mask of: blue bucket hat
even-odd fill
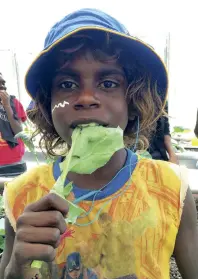
[[[108,33],[115,37],[118,41],[124,45],[127,50],[133,54],[135,54],[140,63],[148,69],[152,76],[152,80],[157,81],[160,96],[165,103],[168,87],[168,80],[166,68],[163,62],[152,47],[135,37],[131,36],[124,26],[118,21],[109,15],[99,10],[93,9],[82,9],[66,16],[52,27],[45,40],[44,48],[32,63],[27,72],[25,78],[25,86],[27,91],[32,98],[35,99],[38,86],[38,80],[45,72],[45,68],[46,62],[53,49],[60,45],[59,44],[82,31],[98,31]]]

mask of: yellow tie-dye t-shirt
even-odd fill
[[[87,213],[80,217],[75,224],[67,227],[66,237],[61,242],[57,249],[55,263],[53,264],[56,268],[57,275],[52,278],[85,279],[107,278],[109,279],[118,278],[132,278],[134,273],[138,279],[169,279],[169,261],[174,249],[174,246],[182,212],[182,206],[186,191],[186,183],[182,182],[180,169],[178,166],[165,162],[139,158],[132,174],[124,185],[109,195],[102,197],[93,199],[83,200],[79,204]],[[54,171],[52,165],[43,165],[35,168],[22,175],[6,185],[4,193],[7,215],[14,229],[16,228],[16,219],[23,213],[24,209],[28,204],[38,200],[49,192],[55,182]],[[69,199],[71,200],[75,199],[75,192],[71,192]]]

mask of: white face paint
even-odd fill
[[[69,103],[65,101],[61,102],[63,103],[58,103],[57,106],[56,104],[52,110],[52,114],[53,113],[55,109],[62,108],[66,107],[65,106],[65,105],[69,105]]]

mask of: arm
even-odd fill
[[[198,136],[198,108],[197,110],[197,114],[196,125],[194,131],[194,132],[197,138]]]
[[[9,264],[12,254],[13,247],[15,238],[15,233],[8,219],[6,217],[5,219],[5,246],[2,259],[0,265],[0,279],[22,279],[24,277],[18,276],[20,277],[16,278],[14,274],[16,274],[16,273],[20,274],[20,272],[17,272],[17,265],[15,270],[10,270]],[[30,269],[28,265],[27,268],[27,270],[24,270],[25,276],[27,276],[27,278],[32,278],[36,275],[34,274],[40,274],[40,272],[38,270],[34,269]]]
[[[170,127],[168,117],[164,117],[164,142],[166,150],[168,153],[169,157],[169,161],[173,163],[178,164],[178,160],[172,145],[170,131]]]
[[[36,260],[46,262],[53,262],[56,254],[56,249],[60,243],[60,237],[66,230],[65,216],[67,215],[68,209],[67,203],[65,200],[54,194],[49,194],[37,201],[25,207],[24,212],[17,218],[16,225],[16,233],[14,233],[12,228],[6,219],[6,226],[5,230],[6,238],[6,245],[0,269],[0,279],[27,279],[35,277],[35,275],[41,272],[37,269],[31,268],[31,261]],[[47,276],[43,276],[43,278],[47,278]]]
[[[20,121],[15,119],[14,120],[13,111],[10,105],[10,104],[8,106],[4,106],[4,108],[6,112],[9,122],[13,132],[15,135],[22,131],[22,126]]]
[[[4,277],[4,273],[7,266],[10,260],[12,252],[15,236],[15,235],[14,231],[9,222],[7,218],[5,218],[5,246],[1,262],[0,267],[0,278],[3,279]]]
[[[178,266],[183,279],[198,279],[198,235],[197,218],[197,214],[195,205],[193,197],[191,193],[190,189],[188,189],[183,210],[181,221],[176,241],[174,252],[176,260]]]
[[[178,160],[172,145],[171,138],[171,136],[169,135],[165,135],[164,138],[164,142],[167,153],[168,151],[169,157],[169,161],[173,163],[178,164]]]
[[[7,93],[6,91],[2,91],[1,89],[0,94],[0,98],[3,106],[6,112],[10,125],[12,130],[15,135],[20,132],[22,131],[21,121],[14,119],[13,111],[10,104],[10,97]]]

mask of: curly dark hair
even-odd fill
[[[57,133],[52,123],[51,106],[51,85],[52,79],[58,70],[63,67],[72,62],[72,60],[78,56],[86,55],[87,51],[91,52],[94,59],[104,62],[109,63],[116,60],[124,69],[128,82],[128,88],[126,92],[126,99],[128,103],[129,118],[127,127],[124,132],[124,140],[127,147],[131,146],[135,143],[137,128],[137,120],[139,117],[139,135],[137,149],[146,149],[149,144],[149,138],[152,132],[155,128],[157,119],[163,114],[163,105],[160,96],[161,93],[156,80],[151,76],[151,72],[147,69],[139,62],[137,54],[133,53],[123,46],[119,41],[115,41],[114,36],[103,32],[99,33],[89,31],[85,32],[69,38],[61,43],[50,52],[46,57],[46,63],[43,64],[42,74],[38,77],[37,92],[35,100],[35,108],[32,117],[36,126],[36,130],[33,137],[39,134],[41,135],[40,144],[40,148],[45,149],[49,156],[56,156],[56,149],[65,147],[65,142]]]

